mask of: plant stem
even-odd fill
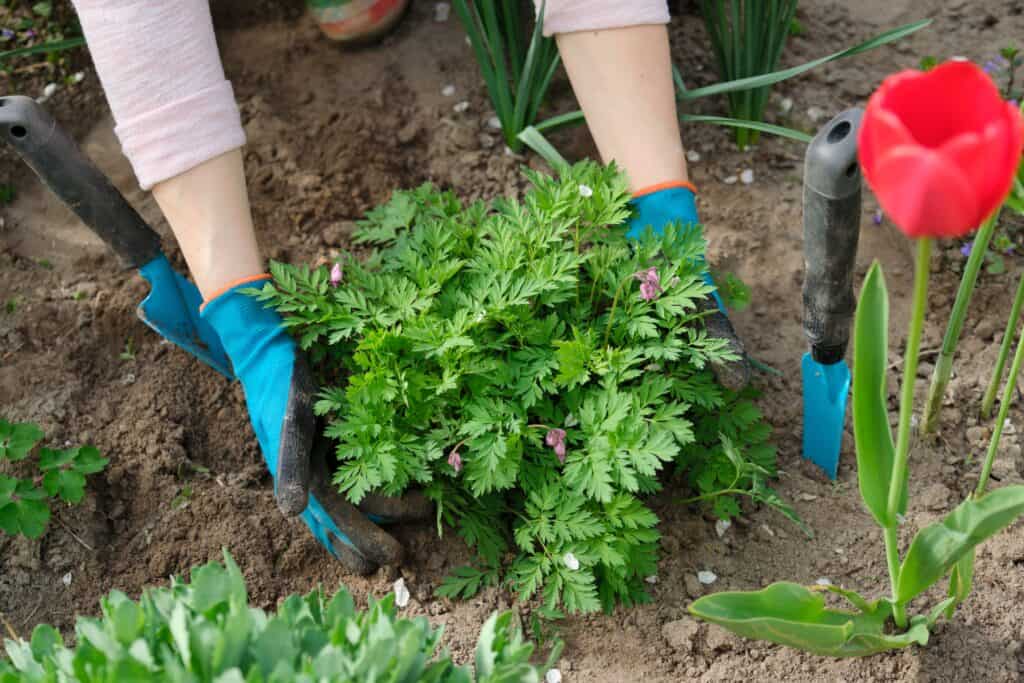
[[[905,628],[907,623],[904,605],[895,603],[895,597],[897,593],[897,585],[899,574],[900,562],[898,546],[898,525],[884,528],[884,535],[887,565],[890,578],[890,584],[894,608],[894,620],[899,628]]]
[[[922,432],[926,434],[934,432],[937,427],[941,406],[952,369],[953,357],[960,338],[968,307],[987,248],[995,229],[999,213],[998,209],[982,226],[977,234],[961,280],[942,344],[942,350],[936,362],[929,390],[922,421]]]
[[[984,396],[980,415],[985,419],[990,417],[1009,351],[1017,327],[1024,298],[1024,274],[1022,274],[1004,333],[997,361],[988,387]]]
[[[914,389],[924,318],[927,306],[927,294],[932,242],[930,238],[918,239],[911,315],[907,338],[900,404],[896,451],[889,488],[887,516],[892,525],[885,529],[886,545],[891,582],[894,588],[898,579],[898,516],[903,499],[907,480],[911,425],[914,397]],[[903,629],[906,625],[906,617],[902,605],[896,603],[894,590],[893,600],[897,625]]]
[[[987,454],[975,493],[976,498],[982,496],[985,492],[995,458],[997,453],[1003,427],[1005,423],[1024,356],[1024,335],[1022,335],[1017,346],[1007,382],[1003,392],[1000,408],[990,441]],[[1007,335],[1012,336],[1015,330],[1007,329]]]

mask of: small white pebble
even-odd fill
[[[735,175],[731,175],[724,178],[723,181],[725,184],[730,185],[736,184],[739,178]]]
[[[545,675],[545,683],[562,683],[562,675],[559,669],[554,668],[547,671]]]
[[[657,584],[659,579],[657,575],[653,575],[645,577],[645,582],[652,585]]]
[[[700,162],[701,156],[699,152],[692,149],[687,151],[686,156],[687,160],[692,163]]]
[[[68,572],[62,576],[62,582],[65,587],[70,586],[72,582],[72,572]]]
[[[395,604],[402,609],[408,605],[410,598],[410,593],[405,583],[404,578],[399,578],[394,583],[393,588],[395,595]]]
[[[504,148],[504,155],[507,156],[513,156],[516,154],[515,153],[510,147],[506,145]]]
[[[781,101],[779,107],[780,112],[784,114],[788,114],[792,109],[794,105],[792,98],[785,97]]]
[[[954,56],[950,58],[950,61],[963,62],[970,61],[967,57],[963,56]]]
[[[465,44],[468,46],[472,46],[472,44],[471,40],[468,35],[464,37]]]
[[[454,96],[456,89],[454,85],[449,84],[442,87],[441,92],[442,96],[449,97]]]
[[[831,586],[832,582],[827,578],[823,577],[816,580],[816,584],[820,586]]]
[[[808,116],[812,122],[816,122],[820,120],[826,116],[825,112],[822,108],[815,106],[811,106],[807,111]]]
[[[585,198],[590,198],[593,194],[593,190],[588,186],[584,184],[580,184],[578,189],[581,196]]]
[[[453,106],[453,110],[457,113],[462,113],[468,110],[470,105],[469,101],[461,101]]]
[[[501,130],[501,122],[498,116],[491,116],[487,121],[487,126],[494,130]]]
[[[697,577],[699,582],[704,585],[710,585],[716,582],[718,578],[714,572],[707,570],[702,570],[697,573]]]
[[[41,96],[36,100],[41,103],[48,101],[47,100],[55,94],[58,89],[58,85],[52,82],[47,84],[44,88]]]
[[[835,548],[834,550],[837,555],[845,555],[845,549],[841,548]]]
[[[775,537],[775,532],[766,524],[762,524],[761,526],[762,530],[766,533],[771,537]]]
[[[451,7],[448,2],[437,2],[434,6],[434,21],[441,23],[446,22],[449,18]]]
[[[563,561],[566,567],[573,571],[579,570],[580,565],[579,561],[572,552],[566,552],[563,557]]]
[[[740,174],[740,180],[743,184],[748,185],[752,184],[754,181],[754,172],[750,169],[744,169]]]
[[[84,80],[85,76],[84,72],[79,71],[72,75],[72,82],[76,84],[81,82]]]
[[[902,525],[906,523],[906,518],[903,514],[899,513],[898,512],[896,516],[898,524],[898,525]]]
[[[718,537],[722,538],[731,526],[731,521],[727,519],[718,519],[715,524],[715,530]]]

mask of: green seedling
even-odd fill
[[[5,206],[11,204],[16,197],[16,190],[13,184],[0,184],[0,206]]]
[[[452,526],[476,550],[476,566],[460,568],[439,589],[442,596],[468,596],[503,581],[525,600],[539,594],[546,608],[571,613],[648,600],[645,579],[657,573],[658,519],[642,498],[662,488],[659,474],[676,471],[716,514],[738,515],[737,494],[776,505],[765,483],[775,472],[776,451],[768,442],[771,431],[749,395],[732,395],[715,383],[709,364],[729,357],[723,340],[708,337],[696,303],[708,296],[700,232],[673,228],[632,245],[624,237],[630,195],[624,178],[615,169],[582,162],[555,178],[528,172],[532,187],[523,199],[462,205],[454,195],[429,186],[398,193],[359,224],[355,241],[376,249],[365,262],[349,257],[332,269],[271,264],[273,280],[251,294],[282,313],[287,328],[309,356],[323,391],[315,407],[340,455],[333,483],[355,504],[371,491],[393,496],[418,486],[438,505],[438,522]]]
[[[11,423],[0,419],[0,464],[5,460],[13,463],[25,460],[36,450],[37,475],[26,480],[0,474],[0,530],[9,535],[23,535],[29,538],[39,538],[44,532],[51,515],[51,504],[58,500],[68,504],[77,504],[83,499],[87,475],[101,471],[109,461],[101,457],[97,449],[89,446],[60,450],[37,447],[45,435],[38,426],[30,423]]]
[[[9,315],[13,315],[17,311],[18,305],[18,301],[14,298],[10,298],[5,302],[4,307],[5,312]]]
[[[447,649],[441,649],[442,629],[432,627],[426,617],[401,618],[395,592],[377,601],[371,596],[366,609],[357,609],[352,595],[342,588],[330,598],[319,588],[304,596],[290,595],[270,614],[249,604],[244,577],[226,550],[223,564],[211,563],[192,570],[190,583],[173,577],[169,587],[146,588],[137,602],[117,590],[100,600],[100,618],[77,618],[74,645],[68,648],[59,630],[45,624],[37,626],[28,642],[10,638],[4,643],[8,659],[0,659],[0,683],[45,683],[68,680],[90,683],[131,680],[170,683],[177,681],[337,681],[341,683],[382,683],[396,681],[428,681],[434,683],[540,683],[545,670],[530,663],[535,647],[524,640],[513,612],[494,613],[484,624],[479,636],[472,665],[455,665]],[[547,659],[547,669],[557,660],[561,648],[554,648]]]
[[[135,350],[133,338],[129,337],[126,341],[123,349],[119,356],[120,359],[124,361],[133,361],[136,357],[136,350]]]

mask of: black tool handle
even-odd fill
[[[53,192],[129,265],[139,268],[152,260],[161,253],[160,238],[125,199],[109,180],[83,153],[75,143],[57,124],[53,117],[33,99],[21,96],[0,97],[0,133]]]
[[[853,274],[859,235],[861,207],[861,174],[857,159],[857,134],[863,111],[857,107],[840,113],[820,130],[809,145],[805,158],[803,209],[805,276],[803,288],[803,327],[810,343],[813,360],[823,364],[834,364],[844,359],[856,302],[853,290]]]

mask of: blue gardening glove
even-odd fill
[[[659,236],[669,224],[677,222],[695,231],[701,229],[696,207],[694,188],[688,183],[680,181],[666,184],[638,192],[630,202],[634,211],[628,223],[627,238],[638,239],[649,226]],[[716,289],[698,306],[703,310],[712,310],[704,319],[709,336],[727,340],[731,351],[739,360],[722,363],[712,363],[712,370],[721,384],[737,392],[749,383],[750,368],[744,348],[727,316],[724,304]],[[705,272],[704,279],[711,287],[716,285],[709,272]]]
[[[319,542],[351,569],[360,573],[371,573],[381,564],[397,564],[402,558],[402,546],[333,490],[327,460],[331,447],[329,443],[315,438],[319,431],[311,408],[316,392],[307,367],[293,340],[286,334],[279,314],[239,291],[268,276],[262,276],[236,284],[211,300],[202,308],[201,315],[216,331],[243,387],[250,418],[265,461],[274,479],[275,496],[282,511],[290,515],[300,515]],[[388,512],[387,499],[371,500],[383,514]],[[400,512],[392,517],[405,519],[420,516]]]

